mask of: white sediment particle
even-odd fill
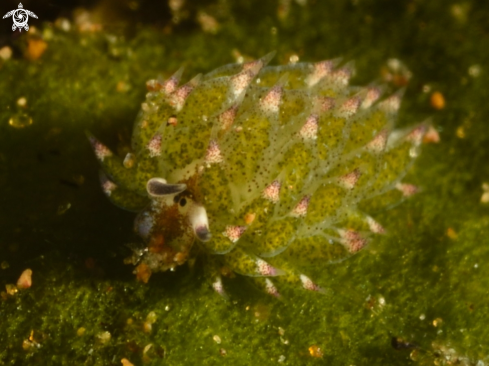
[[[279,200],[279,196],[280,192],[281,184],[278,180],[274,180],[272,183],[265,188],[262,194],[262,197],[268,200],[273,203],[277,203]]]
[[[244,226],[233,226],[227,225],[229,226],[226,226],[225,230],[222,234],[234,243],[238,241],[241,236],[242,236],[246,229],[246,227]]]
[[[299,56],[296,54],[294,54],[289,57],[289,63],[292,64],[296,64],[299,60]]]
[[[0,58],[4,60],[5,61],[11,58],[11,57],[13,53],[11,48],[7,46],[3,46],[5,47],[0,48]]]
[[[18,106],[23,108],[26,107],[27,103],[27,99],[25,97],[21,97],[16,101],[18,102],[16,102]]]
[[[295,207],[292,211],[292,216],[297,217],[304,217],[307,213],[307,211],[311,197],[310,195],[305,195],[301,200]]]
[[[358,181],[361,175],[361,173],[359,169],[358,168],[353,171],[341,177],[340,178],[340,183],[344,188],[349,189],[353,189]]]
[[[302,138],[307,141],[310,140],[315,140],[317,139],[318,127],[318,116],[313,114],[308,117],[305,123],[302,128],[301,128],[299,133]]]
[[[396,72],[400,72],[403,66],[402,62],[399,59],[393,58],[387,60],[387,65],[392,71]]]
[[[278,86],[273,86],[267,93],[260,101],[260,105],[261,109],[265,112],[272,113],[278,113],[280,105],[283,92],[282,87]]]
[[[380,307],[384,307],[386,305],[386,301],[384,297],[379,297],[379,298],[378,302]]]
[[[157,133],[151,139],[146,146],[149,152],[149,155],[151,158],[156,157],[161,155],[161,148],[162,138],[161,134]]]
[[[213,339],[217,344],[221,344],[221,337],[220,339],[219,335],[215,335],[214,334]]]
[[[367,216],[367,222],[371,231],[374,233],[379,234],[383,234],[385,233],[385,229],[376,221],[371,217],[369,216]]]
[[[223,157],[222,157],[220,148],[219,148],[218,144],[215,140],[211,140],[209,144],[208,148],[206,152],[205,161],[208,165],[209,164],[219,163],[223,161]]]
[[[387,143],[388,133],[389,132],[385,129],[381,131],[366,145],[366,149],[370,151],[378,153],[383,151],[384,150]]]
[[[482,70],[480,65],[476,64],[471,66],[470,66],[468,70],[468,73],[471,77],[476,78],[480,76]]]

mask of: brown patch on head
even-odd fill
[[[181,215],[178,208],[178,200],[177,202],[167,207],[167,209],[161,211],[155,218],[155,223],[151,237],[150,243],[154,240],[156,244],[160,239],[157,238],[161,235],[162,247],[165,243],[169,244],[176,239],[184,235],[186,231],[188,225],[186,222],[186,218]]]
[[[181,194],[191,198],[192,199],[196,202],[198,203],[202,202],[202,196],[198,184],[200,178],[196,167],[195,173],[189,178],[177,183],[182,183],[187,185],[187,190],[181,193]]]
[[[186,184],[187,190],[174,195],[167,195],[160,198],[155,198],[155,202],[149,209],[148,214],[152,217],[153,224],[148,237],[147,251],[144,255],[142,262],[136,269],[137,279],[142,282],[147,282],[151,273],[170,270],[188,261],[189,254],[195,240],[195,232],[188,213],[196,208],[191,206],[198,202],[199,193],[198,186],[198,175],[196,170],[196,174],[185,180],[174,183],[177,184]]]
[[[176,253],[173,259],[178,265],[180,265],[186,262],[188,258],[188,252],[180,252]]]
[[[148,250],[152,253],[160,253],[164,250],[164,246],[165,242],[164,237],[161,233],[155,233],[150,239],[149,245],[148,246]]]

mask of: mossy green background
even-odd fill
[[[293,2],[287,19],[277,18],[278,1],[218,1],[186,4],[187,19],[173,26],[169,10],[151,15],[152,2],[103,2],[94,6],[104,29],[96,33],[63,32],[41,18],[28,23],[38,28],[49,46],[37,62],[23,58],[28,36],[5,30],[0,39],[14,50],[13,58],[0,64],[0,262],[7,261],[9,268],[0,270],[0,286],[15,282],[25,267],[33,270],[33,287],[0,301],[0,365],[119,365],[124,356],[135,365],[143,365],[143,348],[152,343],[146,364],[191,365],[230,365],[277,364],[280,358],[287,365],[411,365],[410,350],[395,350],[391,345],[391,336],[418,344],[420,364],[432,364],[437,357],[433,342],[451,347],[474,362],[489,359],[489,207],[480,203],[482,182],[489,182],[489,62],[489,8],[484,1],[362,1],[309,1],[304,7]],[[159,75],[168,76],[184,64],[186,79],[234,60],[233,49],[255,58],[277,49],[274,63],[286,63],[291,54],[299,54],[301,61],[316,61],[340,56],[356,61],[357,75],[353,83],[363,85],[379,78],[380,69],[390,57],[402,60],[413,73],[398,117],[401,125],[413,124],[431,116],[442,142],[425,146],[408,180],[424,188],[421,193],[393,209],[375,216],[389,231],[356,256],[335,264],[324,263],[321,271],[313,270],[316,281],[327,290],[324,295],[282,286],[283,300],[277,301],[255,288],[244,277],[224,281],[230,298],[227,302],[213,292],[198,263],[191,269],[155,275],[148,285],[139,284],[122,261],[129,251],[124,245],[136,239],[132,233],[133,215],[110,205],[98,185],[98,166],[83,132],[87,128],[113,148],[128,142],[133,121],[144,98],[146,80]],[[24,96],[34,124],[21,130],[10,127],[7,121],[20,110],[15,101]],[[221,27],[216,34],[202,32],[194,18],[200,9],[218,18]],[[425,84],[445,95],[446,106],[442,111],[431,108]],[[38,14],[48,14],[53,3],[26,1],[24,7]],[[144,333],[141,325],[152,310],[158,316],[151,333]],[[32,331],[40,347],[27,352],[21,347]],[[323,358],[311,358],[308,348],[316,344],[323,353]],[[96,335],[109,331],[112,339],[103,344]],[[480,75],[469,76],[469,67],[479,65]],[[11,2],[0,8],[4,13],[17,7]],[[123,93],[116,90],[122,80],[128,88]],[[458,235],[454,239],[446,235],[449,227]],[[80,327],[87,329],[83,337],[76,334]],[[215,343],[213,335],[219,335],[222,344]]]

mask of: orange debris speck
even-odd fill
[[[175,262],[180,265],[186,262],[187,258],[187,253],[181,252],[177,253],[176,253],[174,257],[174,262]]]
[[[449,238],[453,240],[457,239],[458,235],[457,234],[453,228],[449,227],[447,230],[446,234]]]
[[[311,356],[317,358],[321,358],[323,357],[323,353],[320,348],[316,345],[312,345],[314,346],[309,347],[309,351]]]
[[[434,327],[436,327],[441,326],[441,325],[443,321],[443,319],[441,318],[435,318],[437,319],[433,320],[433,323],[432,323]]]
[[[435,109],[440,110],[444,108],[445,106],[445,99],[442,93],[437,91],[438,92],[435,92],[431,95],[430,100],[431,106]]]
[[[256,214],[254,213],[248,213],[246,214],[244,219],[246,224],[249,225],[255,220],[256,216]]]
[[[169,125],[176,126],[178,124],[178,120],[175,116],[171,116],[168,120],[167,122]]]
[[[433,126],[429,126],[428,129],[423,138],[423,143],[439,143],[440,141],[440,137],[438,132]]]
[[[35,38],[30,38],[28,41],[28,45],[25,57],[30,60],[36,60],[40,58],[47,48],[47,44],[44,40]]]
[[[130,361],[125,358],[124,358],[120,360],[122,361],[121,362],[123,366],[133,366],[133,365]]]
[[[149,322],[147,321],[143,323],[143,330],[144,332],[149,334],[150,332],[151,334],[152,328],[152,324]]]
[[[459,126],[456,131],[457,138],[458,137],[462,139],[466,137],[466,133],[465,128],[464,126]]]
[[[137,266],[135,271],[137,280],[146,284],[151,276],[152,273],[150,268],[149,267],[146,263],[142,263]]]
[[[22,344],[22,349],[23,347],[24,351],[31,351],[34,346],[32,342],[31,342],[27,339],[25,340],[24,340]]]
[[[32,271],[31,269],[27,269],[23,271],[17,282],[17,288],[21,290],[30,288],[32,284]]]
[[[16,294],[18,291],[17,287],[15,285],[11,284],[6,284],[5,286],[7,294],[12,296]]]
[[[128,91],[130,88],[129,84],[124,81],[119,81],[116,85],[116,91],[120,93],[124,93]]]
[[[481,203],[489,203],[489,183],[484,182],[482,185],[483,194],[481,197]]]
[[[11,48],[7,46],[3,46],[5,47],[0,48],[0,59],[2,59],[5,61],[11,58],[12,54],[13,53]]]

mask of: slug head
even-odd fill
[[[208,241],[211,237],[206,210],[200,203],[196,201],[192,190],[185,184],[168,184],[163,178],[151,178],[146,185],[147,192],[152,200],[149,206],[139,213],[135,221],[135,232],[147,241],[148,252],[144,260],[152,272],[170,270],[186,262],[191,248],[195,239],[202,241]]]

